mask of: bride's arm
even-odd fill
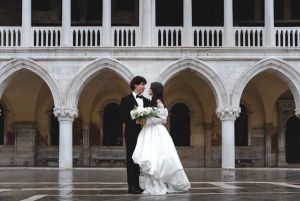
[[[166,123],[166,120],[164,119],[159,118],[155,117],[151,117],[153,118],[149,118],[147,119],[147,123],[145,124],[162,124]]]

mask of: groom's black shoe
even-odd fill
[[[141,188],[140,187],[140,186],[135,187],[140,191],[143,192],[145,190]]]
[[[141,191],[136,187],[129,187],[128,192],[130,194],[140,194],[143,192]]]

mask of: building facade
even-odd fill
[[[300,116],[300,29],[299,2],[295,0],[107,0],[44,0],[43,2],[36,0],[2,0],[0,4],[0,145],[0,166],[58,166],[64,168],[87,166],[124,166],[125,146],[123,135],[123,126],[118,117],[120,98],[130,93],[129,82],[135,75],[141,75],[147,78],[149,88],[151,82],[158,81],[165,85],[165,102],[170,114],[166,126],[172,137],[184,167],[213,167],[234,168],[241,165],[260,167],[300,167],[300,120],[296,117]]]

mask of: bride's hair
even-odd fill
[[[163,92],[164,88],[162,84],[158,82],[155,82],[151,83],[150,89],[152,90],[153,95],[149,105],[151,107],[156,107],[157,105],[157,101],[158,99],[162,101],[164,104],[163,96]]]

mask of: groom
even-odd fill
[[[140,169],[138,164],[134,164],[132,157],[134,151],[136,146],[138,136],[141,130],[141,125],[145,125],[145,122],[137,120],[132,120],[130,115],[130,111],[134,108],[135,105],[145,107],[149,105],[150,101],[141,95],[145,91],[145,86],[147,82],[145,78],[141,76],[137,76],[132,79],[130,83],[130,87],[133,92],[126,96],[121,99],[120,108],[120,113],[122,121],[125,123],[125,134],[124,134],[126,145],[127,172],[127,180],[129,188],[128,189],[128,193],[133,194],[139,194],[143,192],[139,185],[139,179]]]

